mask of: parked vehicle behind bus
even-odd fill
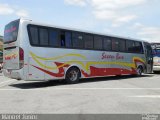
[[[46,80],[61,79],[65,79],[67,83],[77,83],[80,78],[103,77],[113,75],[142,75],[142,73],[150,73],[152,70],[152,52],[151,45],[147,42],[134,39],[126,38],[110,35],[96,33],[85,31],[50,25],[40,23],[29,20],[20,19],[13,21],[6,25],[4,32],[4,53],[3,57],[4,61],[4,75],[13,78],[17,79],[30,80]]]
[[[153,72],[156,73],[160,73],[160,43],[152,43],[153,55]]]

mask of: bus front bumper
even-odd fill
[[[160,66],[153,66],[153,71],[160,71]]]

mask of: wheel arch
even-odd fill
[[[136,70],[138,68],[142,68],[143,72],[145,72],[146,67],[144,63],[138,63],[140,62],[136,63]]]
[[[72,68],[77,68],[79,70],[80,74],[79,78],[80,77],[81,79],[82,74],[79,66],[75,65],[70,65],[69,67],[65,69],[65,79],[66,77],[67,71]]]

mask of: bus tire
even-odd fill
[[[70,67],[66,73],[66,78],[65,79],[66,83],[71,84],[75,84],[79,82],[80,76],[80,70],[76,67],[71,67],[71,69]]]
[[[154,71],[153,70],[154,74],[160,74],[160,71]]]
[[[137,76],[142,76],[143,72],[143,67],[141,66],[139,66],[136,71],[137,71]]]

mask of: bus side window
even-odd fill
[[[72,43],[74,48],[81,48],[79,49],[84,48],[84,40],[83,42],[84,38],[83,40],[83,34],[79,32],[72,32]]]
[[[111,51],[112,49],[112,42],[111,38],[105,37],[104,36],[103,46],[104,50],[106,50]]]
[[[95,35],[94,38],[94,49],[101,50],[103,49],[103,38],[101,36]]]
[[[115,51],[119,51],[119,40],[115,38],[113,38],[112,41],[112,50]]]
[[[71,40],[71,32],[65,31],[61,31],[60,34],[60,42],[62,47],[68,47],[66,48],[72,47]]]
[[[65,47],[65,33],[66,32],[62,31],[60,33],[60,41],[61,47]]]
[[[50,29],[52,30],[49,30],[49,45],[53,47],[58,47],[59,46],[58,35],[58,31],[54,29]]]
[[[30,37],[30,41],[32,45],[39,45],[38,34],[38,28],[34,26],[29,26]]]
[[[127,52],[135,53],[134,52],[134,41],[127,40],[126,42],[126,46]]]
[[[67,32],[69,31],[65,32],[65,43],[66,47],[72,47],[71,36],[71,32]]]
[[[126,51],[126,41],[122,39],[120,39],[119,42],[119,51],[124,52]]]
[[[85,34],[84,37],[84,44],[86,49],[93,49],[93,35]]]
[[[135,42],[135,52],[138,53],[143,53],[143,49],[142,44],[141,42]]]
[[[39,32],[40,45],[43,46],[48,46],[48,30],[43,28],[40,28],[39,30],[40,34]]]

